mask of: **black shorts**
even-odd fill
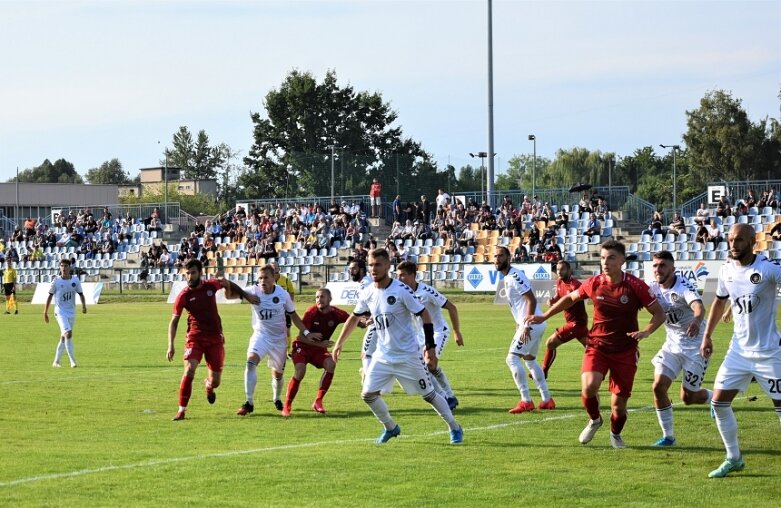
[[[4,283],[3,286],[4,294],[5,296],[9,296],[15,293],[15,284],[13,283]]]

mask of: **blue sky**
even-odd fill
[[[225,142],[245,155],[252,142],[250,112],[263,111],[263,97],[278,86],[291,69],[310,71],[320,80],[328,69],[335,69],[342,85],[349,83],[359,90],[379,91],[398,113],[404,133],[421,142],[443,167],[449,162],[458,167],[471,162],[468,153],[487,149],[486,0],[352,1],[135,1],[125,0],[79,1],[0,0],[0,181],[5,181],[20,170],[63,157],[74,163],[80,173],[116,157],[133,177],[139,168],[155,165],[178,127],[185,124],[194,133],[204,128],[213,143]],[[707,90],[726,89],[741,99],[752,120],[779,116],[779,85],[781,81],[781,1],[531,1],[494,0],[494,123],[498,173],[513,155],[533,151],[527,134],[537,135],[537,155],[552,157],[557,149],[576,147],[628,154],[641,146],[680,143],[685,127],[685,111],[694,109]]]

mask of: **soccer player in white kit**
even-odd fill
[[[376,329],[377,348],[365,374],[361,396],[384,427],[383,432],[376,441],[380,445],[401,434],[401,430],[391,416],[388,408],[381,396],[381,390],[396,379],[407,393],[420,395],[429,403],[448,425],[450,432],[450,444],[460,444],[463,440],[463,430],[456,421],[445,399],[436,392],[424,360],[435,369],[437,365],[436,346],[434,340],[434,329],[429,312],[408,286],[389,276],[390,262],[387,250],[378,247],[369,253],[369,268],[374,283],[360,292],[357,305],[345,324],[331,352],[336,362],[340,358],[343,344],[355,328],[363,315],[371,312]],[[422,358],[415,330],[416,315],[422,318],[425,337],[425,350]]]
[[[653,446],[658,447],[669,447],[677,444],[674,432],[672,403],[668,394],[672,383],[682,371],[681,398],[685,405],[709,403],[713,392],[702,388],[703,379],[708,365],[708,359],[701,355],[700,346],[704,329],[704,307],[698,291],[686,278],[676,275],[673,255],[667,251],[661,251],[653,254],[652,267],[655,280],[649,284],[649,288],[666,313],[665,329],[667,336],[662,347],[652,360],[655,370],[653,388],[655,409],[663,435]]]
[[[51,284],[44,310],[44,321],[49,324],[48,310],[53,299],[55,303],[55,316],[60,328],[60,336],[52,367],[61,367],[61,358],[63,351],[66,351],[72,368],[76,368],[77,366],[72,339],[72,333],[76,315],[75,304],[75,294],[79,295],[82,306],[82,313],[87,314],[87,308],[80,280],[77,276],[71,274],[71,267],[69,259],[62,259],[59,264],[60,274]]]
[[[282,411],[283,405],[281,398],[284,384],[283,377],[287,353],[287,336],[286,315],[290,316],[293,324],[299,329],[304,337],[321,338],[319,333],[310,333],[296,312],[292,299],[285,289],[275,284],[275,274],[272,266],[266,265],[260,269],[259,284],[245,290],[245,294],[257,296],[261,302],[253,306],[252,321],[253,333],[249,340],[245,373],[245,385],[246,401],[237,411],[237,415],[244,416],[254,411],[254,394],[257,382],[257,366],[263,357],[268,356],[268,365],[272,371],[272,399],[277,410]]]
[[[731,227],[727,239],[730,246],[730,259],[720,269],[715,300],[711,307],[701,349],[703,356],[708,357],[713,353],[712,333],[722,316],[728,299],[732,307],[734,327],[729,348],[715,378],[712,404],[718,429],[726,449],[726,460],[716,469],[709,473],[710,478],[726,477],[730,472],[744,470],[745,464],[739,446],[737,435],[737,422],[731,404],[736,395],[747,388],[753,376],[773,402],[777,416],[781,419],[781,337],[776,326],[777,305],[776,300],[777,285],[781,282],[781,265],[761,254],[754,254],[755,232],[752,226],[747,224],[736,224]]]
[[[506,362],[522,398],[515,407],[508,412],[514,414],[535,410],[535,406],[531,396],[523,366],[524,364],[538,387],[542,400],[537,408],[551,410],[555,408],[555,403],[550,394],[543,370],[536,359],[540,343],[546,327],[546,323],[527,325],[523,321],[528,317],[543,314],[528,279],[523,272],[510,266],[511,255],[507,247],[497,246],[494,255],[494,266],[504,277],[504,284],[510,309],[516,324],[516,330],[506,358]]]
[[[442,353],[450,335],[450,331],[442,311],[443,307],[448,311],[458,346],[464,346],[463,337],[460,330],[460,320],[456,306],[434,288],[424,283],[420,283],[416,280],[417,268],[416,262],[404,261],[397,266],[398,279],[410,287],[426,308],[432,319],[437,358],[441,359]],[[439,364],[433,370],[429,364],[429,370],[433,377],[435,388],[446,399],[451,410],[455,409],[458,405],[458,400],[454,393],[446,375]],[[422,327],[417,329],[419,342],[422,347]],[[422,324],[418,318],[418,325]]]

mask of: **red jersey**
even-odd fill
[[[219,281],[215,279],[202,280],[200,285],[195,288],[187,287],[179,293],[174,303],[173,316],[181,316],[184,309],[188,310],[187,331],[186,337],[188,341],[203,343],[224,342],[222,334],[221,320],[217,309],[216,294],[222,287]]]
[[[369,195],[372,197],[379,197],[381,194],[382,189],[382,185],[378,182],[376,182],[371,184]]]
[[[578,289],[579,295],[584,298],[591,298],[594,307],[593,324],[589,333],[588,346],[593,347],[607,353],[625,351],[637,347],[637,342],[626,334],[639,330],[638,321],[638,313],[643,307],[648,308],[656,302],[656,298],[652,294],[647,284],[642,280],[630,274],[623,273],[623,278],[618,284],[612,284],[606,275],[602,274],[591,277]]]
[[[336,307],[332,306],[329,312],[325,313],[321,313],[316,305],[313,305],[306,310],[303,316],[302,320],[306,327],[311,332],[322,333],[322,340],[326,341],[330,339],[338,325],[345,322],[350,315],[345,311]]]
[[[558,278],[555,289],[555,294],[550,303],[553,305],[562,298],[581,287],[582,283],[578,280],[572,277],[567,282]],[[564,312],[566,322],[572,322],[578,324],[588,325],[588,316],[586,310],[584,301],[579,301]]]

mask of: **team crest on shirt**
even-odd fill
[[[671,301],[674,303],[678,301],[680,297],[679,296],[677,293],[672,293],[670,296]]]
[[[74,281],[72,284],[72,288],[73,286],[75,288],[76,285]]]
[[[626,304],[630,301],[629,300],[628,296],[622,294],[619,300],[622,304]]]
[[[335,324],[333,320],[329,320],[331,321],[328,321],[328,327],[331,328],[335,326]]]
[[[272,302],[275,304],[279,303],[279,298],[275,296],[274,298],[273,296]]]
[[[751,275],[749,279],[751,283],[756,285],[760,283],[762,279],[761,274],[756,272]]]
[[[392,295],[387,298],[387,303],[390,305],[394,305],[396,302],[396,298]]]
[[[212,290],[207,290],[207,295],[208,297],[212,297],[214,294]]]

